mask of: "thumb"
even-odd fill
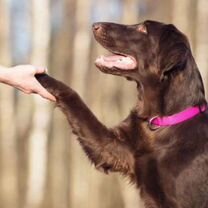
[[[55,103],[56,99],[55,96],[54,96],[50,93],[36,80],[35,80],[34,84],[35,88],[34,86],[34,92],[38,94],[42,97],[51,101],[54,101]]]
[[[56,98],[45,89],[42,89],[36,92],[42,97],[51,101],[56,102]]]
[[[35,74],[39,74],[46,73],[47,72],[47,68],[42,66],[36,66],[35,69],[35,71],[36,69]]]

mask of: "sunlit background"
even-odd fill
[[[77,91],[97,116],[101,120],[108,126],[115,125],[126,116],[136,102],[135,84],[120,78],[103,74],[96,69],[93,63],[97,56],[106,52],[94,41],[91,30],[91,23],[98,21],[110,21],[129,24],[141,22],[146,19],[158,20],[168,23],[173,23],[189,37],[192,49],[207,88],[208,50],[208,0],[202,0],[60,0],[0,0],[0,65],[9,66],[26,63],[30,63],[47,66],[50,75],[65,82]],[[26,95],[1,83],[0,88],[0,208],[139,208],[143,207],[134,186],[117,174],[107,176],[99,172],[91,165],[82,151],[71,131],[63,114],[51,103],[35,95]]]

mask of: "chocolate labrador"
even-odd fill
[[[102,72],[127,78],[136,82],[138,94],[137,103],[126,119],[114,128],[108,128],[100,122],[85,104],[76,92],[69,87],[47,75],[37,75],[38,81],[51,93],[56,97],[58,105],[65,114],[74,134],[76,134],[79,141],[89,159],[94,163],[96,168],[105,172],[119,172],[128,177],[139,189],[146,208],[208,208],[208,117],[207,104],[204,94],[204,89],[201,77],[191,51],[189,43],[185,35],[172,25],[153,21],[147,21],[134,25],[124,25],[112,23],[95,23],[92,28],[96,40],[112,54],[108,56],[101,56],[95,60],[95,64]]]

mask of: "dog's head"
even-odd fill
[[[95,63],[99,69],[106,73],[123,76],[140,81],[147,74],[151,73],[160,76],[175,67],[185,64],[187,56],[190,51],[189,44],[185,36],[172,25],[168,25],[153,21],[144,21],[146,22],[134,25],[124,25],[112,23],[97,23],[93,24],[93,30],[96,40],[106,49],[113,53],[113,55],[101,56],[97,59]]]
[[[95,65],[103,72],[115,75],[123,76],[130,80],[134,80],[138,83],[138,87],[140,104],[140,109],[146,109],[144,114],[148,115],[155,114],[164,114],[174,112],[173,106],[180,105],[179,110],[184,108],[186,106],[181,105],[182,99],[176,98],[185,96],[187,91],[191,90],[195,93],[204,95],[202,82],[192,55],[189,43],[185,35],[178,30],[175,26],[153,21],[147,21],[134,25],[124,25],[112,23],[97,23],[93,24],[93,32],[96,40],[105,48],[112,53],[112,55],[102,56],[96,59]],[[187,105],[195,105],[202,98],[195,100],[194,99],[187,101]],[[185,81],[192,78],[195,77],[195,84]],[[184,91],[178,97],[176,88]],[[175,98],[177,103],[173,102],[173,96]],[[191,84],[192,89],[188,89],[190,84]]]

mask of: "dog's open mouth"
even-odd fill
[[[136,60],[132,57],[127,55],[113,54],[114,55],[101,56],[97,58],[95,62],[96,66],[101,67],[110,68],[108,69],[115,68],[125,70],[130,70],[135,69],[137,65]]]
[[[134,57],[127,55],[119,54],[115,53],[111,55],[107,55],[105,56],[103,55],[97,58],[95,62],[96,66],[100,68],[114,69],[127,70],[134,70],[136,68],[137,64],[137,63]]]

